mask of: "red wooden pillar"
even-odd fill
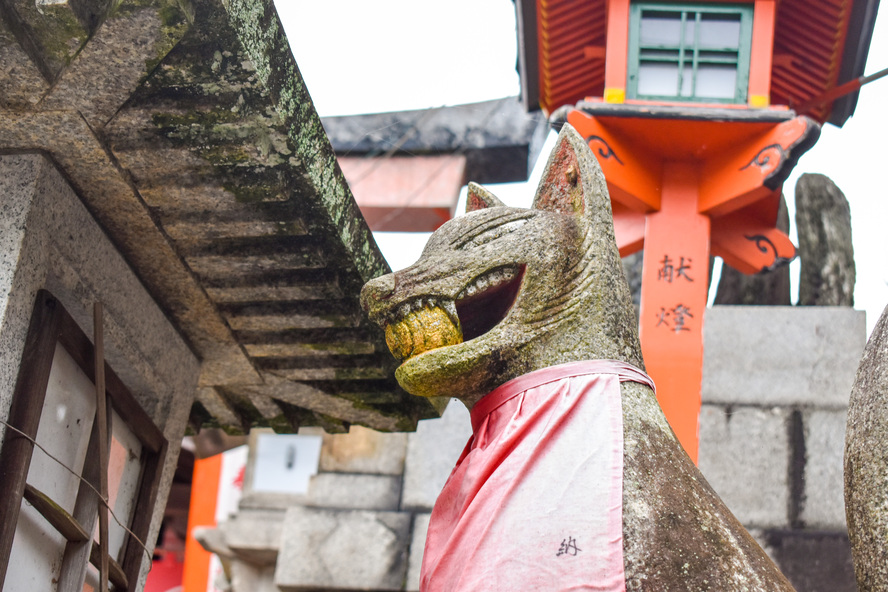
[[[629,33],[630,5],[629,0],[607,0],[607,38],[604,101],[608,103],[624,103],[626,97]]]
[[[775,228],[781,183],[800,155],[812,145],[820,131],[812,121],[803,117],[775,121],[754,122],[696,119],[647,118],[629,105],[623,116],[613,116],[610,108],[597,117],[578,110],[568,113],[568,120],[588,142],[604,172],[613,206],[615,234],[622,257],[644,248],[640,319],[641,345],[648,373],[655,379],[660,405],[684,449],[696,462],[698,445],[698,419],[701,402],[703,341],[702,329],[707,298],[710,251],[741,272],[755,273],[792,260],[796,250],[785,234]]]
[[[698,419],[701,401],[703,343],[702,338],[703,317],[706,305],[709,280],[710,222],[708,216],[698,213],[697,208],[699,166],[693,163],[668,161],[663,164],[661,209],[646,215],[640,315],[640,335],[647,371],[656,382],[658,400],[671,426],[690,457],[696,462],[698,442]]]

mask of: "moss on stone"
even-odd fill
[[[55,78],[82,48],[89,38],[89,33],[75,15],[69,3],[37,5],[33,2],[16,1],[14,6],[42,54],[50,78]]]
[[[239,203],[263,217],[265,208],[279,221],[291,215],[293,222],[280,222],[271,233],[281,236],[324,236],[324,245],[313,250],[323,264],[336,270],[338,289],[348,295],[356,294],[365,280],[388,270],[353,199],[300,76],[270,0],[234,0],[220,3],[215,0],[194,0],[192,8],[182,9],[176,1],[160,0],[148,6],[149,0],[125,0],[114,14],[121,19],[153,9],[163,31],[174,31],[194,17],[194,23],[175,48],[165,55],[129,102],[134,114],[141,110],[150,118],[143,132],[145,145],[186,150],[200,159],[189,170],[189,182],[223,187]],[[424,401],[414,402],[395,386],[377,396],[373,389],[349,393],[345,384],[319,387],[325,394],[348,399],[356,412],[350,417],[380,418],[380,425],[413,429],[418,416],[434,415],[434,409]],[[248,402],[236,403],[230,392],[224,397],[248,425],[272,425],[286,431],[297,425],[326,424],[342,430],[342,421],[336,424],[274,398],[283,410],[282,417],[264,418]],[[309,344],[310,348],[327,355],[366,355],[382,346],[381,332],[372,331],[372,339],[353,344]],[[354,322],[340,314],[323,320],[338,328]],[[167,37],[160,35],[158,48]]]
[[[293,433],[295,428],[297,431],[299,426],[293,426],[283,413],[271,418],[263,418],[263,421],[256,427],[268,427],[274,430],[275,433],[282,434],[286,434]]]

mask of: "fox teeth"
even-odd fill
[[[455,302],[451,300],[448,300],[441,306],[448,315],[451,321],[455,326],[459,327],[459,320]]]
[[[470,297],[489,288],[513,279],[516,274],[515,270],[507,268],[499,268],[483,275],[477,278],[460,293],[457,298],[462,299]]]

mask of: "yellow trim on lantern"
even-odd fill
[[[626,93],[625,89],[621,88],[606,88],[604,92],[604,102],[606,103],[621,104],[625,102],[625,97]]]
[[[767,108],[770,104],[769,97],[765,95],[750,95],[748,103],[750,107],[757,108]]]

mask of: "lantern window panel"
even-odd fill
[[[43,589],[74,591],[99,589],[96,566],[102,562],[102,551],[109,556],[109,578],[115,591],[133,590],[143,562],[151,559],[144,546],[150,525],[167,445],[164,436],[106,362],[104,366],[108,420],[107,433],[99,434],[95,379],[95,352],[91,341],[57,300],[44,291],[39,291],[33,314],[0,454],[0,472],[8,481],[0,492],[0,515],[5,519],[0,526],[0,588],[20,590]],[[97,490],[103,465],[107,476],[110,516],[107,542],[99,542],[98,523],[99,502]],[[99,438],[108,441],[108,458],[103,461],[99,454]]]
[[[753,12],[753,4],[681,4],[650,2],[636,2],[631,5],[630,18],[629,68],[627,94],[629,98],[671,101],[745,103],[747,95]]]

